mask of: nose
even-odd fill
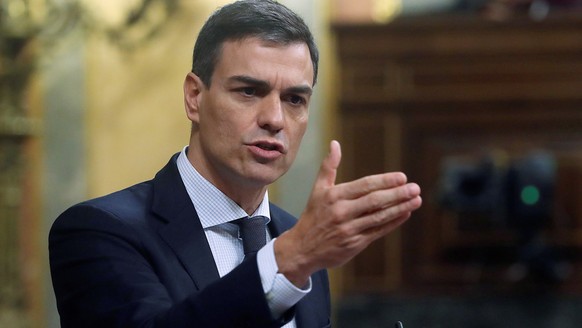
[[[265,97],[261,103],[261,107],[258,114],[258,124],[261,128],[269,131],[273,133],[276,133],[283,129],[284,125],[284,110],[282,101],[278,95],[273,95],[271,96]]]

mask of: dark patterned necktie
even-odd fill
[[[234,221],[235,223],[239,225],[240,233],[240,237],[243,242],[243,246],[245,257],[251,254],[255,253],[266,244],[266,225],[268,218],[264,216],[256,216],[252,217],[247,217]]]

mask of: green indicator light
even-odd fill
[[[524,187],[521,192],[521,201],[527,205],[532,205],[536,204],[539,200],[540,198],[540,194],[539,189],[535,186],[531,185],[527,185],[529,186]]]

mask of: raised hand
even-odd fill
[[[352,181],[335,185],[337,170],[341,160],[341,150],[338,141],[331,141],[329,154],[322,163],[307,205],[296,226],[279,237],[275,242],[275,254],[279,269],[295,286],[303,286],[312,273],[321,269],[339,266],[344,264],[367,247],[370,243],[392,231],[408,219],[413,211],[420,207],[422,201],[420,195],[420,187],[414,183],[407,183],[407,177],[400,171],[368,176]]]

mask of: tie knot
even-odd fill
[[[266,244],[266,225],[268,218],[264,216],[255,216],[253,217],[246,217],[233,222],[239,225],[240,237],[243,242],[243,247],[245,255],[246,256],[250,254],[255,253]]]

